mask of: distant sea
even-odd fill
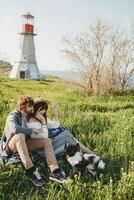
[[[41,74],[45,76],[46,75],[55,76],[61,78],[75,80],[79,80],[80,78],[78,74],[78,73],[75,72],[70,70],[70,71],[65,70],[63,71],[51,71],[47,70],[45,71],[41,71]],[[134,88],[134,74],[128,82],[129,87]]]
[[[61,78],[65,78],[74,80],[78,80],[79,79],[78,74],[77,74],[73,71],[66,71],[68,70],[60,71],[51,71],[47,70],[45,71],[41,71],[41,74],[45,76],[46,75],[55,76]]]

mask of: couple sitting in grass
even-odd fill
[[[66,145],[74,145],[79,144],[80,150],[82,152],[92,154],[92,152],[81,143],[74,138],[72,134],[68,130],[63,127],[60,127],[59,121],[58,119],[57,104],[54,103],[52,104],[53,120],[51,120],[47,117],[48,101],[42,99],[38,99],[34,101],[31,97],[25,96],[21,96],[18,101],[16,109],[9,114],[7,118],[4,133],[2,137],[2,141],[1,146],[2,151],[9,155],[19,154],[21,160],[23,164],[25,169],[25,173],[36,186],[41,186],[45,183],[44,176],[43,178],[38,170],[39,169],[34,166],[32,161],[28,153],[37,150],[42,150],[44,154],[47,161],[48,167],[49,165],[50,171],[49,178],[60,183],[64,183],[67,179],[65,174],[63,170],[61,170],[57,162],[56,158],[59,155],[64,154],[66,150]]]

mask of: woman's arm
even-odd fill
[[[50,129],[54,129],[59,127],[60,125],[59,121],[54,120],[56,119],[50,120],[48,117],[47,120],[47,127]]]
[[[58,104],[54,102],[53,104],[52,102],[52,106],[53,118],[54,121],[59,121],[58,114]]]

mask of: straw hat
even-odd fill
[[[34,100],[34,105],[36,105],[40,103],[45,103],[49,104],[50,102],[49,101],[39,97]]]

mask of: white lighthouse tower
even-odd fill
[[[22,24],[21,31],[19,34],[21,35],[20,54],[19,62],[13,67],[10,76],[10,78],[25,79],[29,79],[40,80],[41,78],[39,70],[37,65],[35,52],[34,37],[35,36],[37,35],[34,30],[34,16],[30,15],[32,14],[28,12],[27,13],[21,16],[22,20]]]

